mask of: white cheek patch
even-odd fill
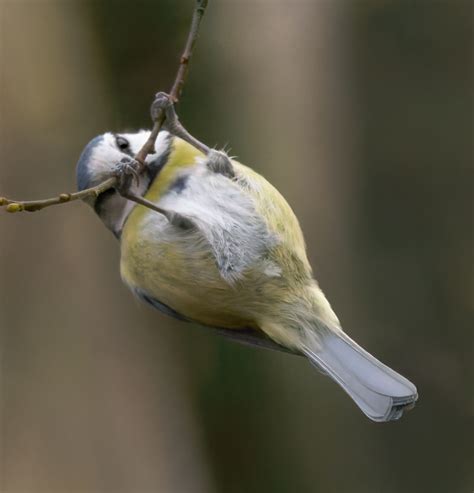
[[[104,139],[102,143],[94,148],[90,160],[93,166],[89,168],[91,186],[97,184],[106,179],[110,178],[111,174],[116,163],[120,162],[124,155],[118,150],[113,142],[114,138],[111,134],[108,133],[104,135]]]
[[[114,135],[110,133],[104,134],[102,143],[94,148],[90,161],[94,164],[89,170],[92,186],[101,182],[110,177],[116,164],[120,162],[128,154],[125,154],[117,148]],[[129,141],[131,155],[135,155],[141,148],[151,132],[143,130],[136,133],[120,133],[119,135],[123,137]],[[162,130],[159,134],[155,144],[155,154],[148,155],[146,162],[153,161],[156,157],[165,153],[169,147],[169,133]]]
[[[122,136],[129,141],[132,154],[137,154],[144,144],[150,135],[150,131],[142,130],[136,133],[120,133],[120,136]],[[169,132],[165,131],[160,131],[157,138],[155,142],[155,154],[148,155],[146,159],[147,162],[151,161],[156,159],[156,155],[160,155],[166,152],[169,146]]]

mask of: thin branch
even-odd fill
[[[98,185],[75,193],[63,193],[56,197],[33,201],[20,201],[10,200],[6,198],[0,198],[0,206],[6,206],[6,210],[11,213],[25,211],[31,212],[38,211],[44,208],[51,206],[82,199],[89,197],[98,197],[100,194],[116,185],[117,181],[116,177],[111,177]]]
[[[63,193],[56,197],[33,201],[17,201],[0,197],[0,207],[6,206],[6,211],[11,213],[25,211],[37,211],[47,207],[90,197],[97,197],[106,190],[113,188],[117,185],[117,177],[112,177],[93,187],[74,193]],[[180,62],[173,86],[170,92],[170,96],[173,102],[178,102],[182,92],[188,73],[189,64],[199,32],[200,24],[209,0],[195,0],[195,5],[190,28],[184,51],[181,57]],[[143,165],[144,170],[146,167],[145,161],[148,154],[153,153],[155,148],[155,143],[165,118],[163,111],[156,119],[149,137],[135,157],[136,160]],[[145,199],[139,201],[140,204],[158,212],[162,210]]]
[[[190,28],[184,51],[181,57],[179,66],[172,89],[169,94],[173,102],[178,102],[187,77],[189,64],[198,35],[201,21],[209,0],[196,0]],[[152,153],[155,147],[155,143],[160,130],[165,118],[163,111],[156,118],[150,136],[135,157],[136,160],[143,164],[148,154]]]
[[[179,68],[172,88],[170,92],[170,96],[174,103],[178,102],[180,98],[184,84],[186,80],[190,62],[198,35],[201,21],[208,3],[208,0],[197,0],[192,20],[190,29],[184,51],[182,56],[181,56]]]
[[[159,213],[166,216],[167,215],[167,211],[157,206],[152,202],[139,195],[134,195],[126,193],[123,196],[128,199],[146,207]]]

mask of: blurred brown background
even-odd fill
[[[389,0],[253,1],[211,0],[179,112],[187,128],[210,145],[229,145],[233,154],[262,173],[282,191],[301,220],[315,272],[347,331],[370,351],[417,383],[421,399],[415,410],[396,423],[381,426],[368,421],[338,387],[315,371],[301,358],[238,346],[206,331],[170,319],[138,303],[119,281],[117,242],[85,205],[75,204],[29,215],[0,215],[1,442],[0,485],[1,493],[72,492],[188,493],[295,492],[353,493],[470,492],[473,488],[472,281],[472,1]],[[0,0],[0,194],[23,198],[43,197],[75,188],[74,165],[86,141],[105,130],[130,130],[149,126],[148,111],[154,92],[170,87],[189,22],[192,0],[156,1]]]

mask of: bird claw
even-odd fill
[[[172,135],[180,138],[202,152],[207,155],[210,149],[191,135],[181,124],[175,110],[173,98],[165,92],[158,92],[155,97],[150,110],[152,119],[155,123],[159,122],[164,130],[168,131]]]
[[[208,169],[216,173],[221,174],[231,179],[235,177],[235,172],[232,164],[230,159],[225,152],[211,149],[208,154],[206,160],[206,164]]]
[[[137,186],[139,185],[140,181],[140,175],[143,170],[143,166],[140,162],[135,159],[131,157],[125,157],[118,163],[117,163],[112,174],[117,178],[118,182],[116,189],[120,194],[127,193],[130,189],[132,185],[133,181],[135,181]]]
[[[155,94],[155,98],[151,106],[151,119],[155,122],[159,119],[162,113],[164,114],[166,120],[169,122],[177,119],[176,113],[174,111],[174,104],[171,98],[171,96],[163,92],[159,92]]]

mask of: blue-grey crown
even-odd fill
[[[90,186],[91,177],[91,173],[89,168],[89,164],[94,148],[98,146],[104,139],[103,135],[100,135],[91,140],[86,146],[82,152],[77,164],[76,169],[76,175],[77,187],[78,191],[84,190]]]

